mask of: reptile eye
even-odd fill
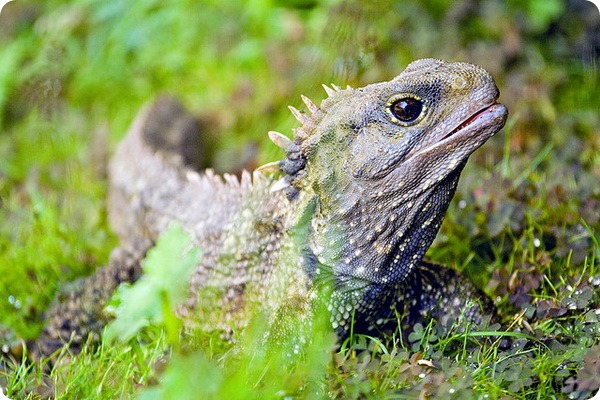
[[[401,122],[405,123],[409,123],[413,122],[418,119],[421,115],[424,108],[423,101],[414,97],[404,97],[394,101],[394,102],[390,104],[389,109],[392,115]]]

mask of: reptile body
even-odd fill
[[[203,249],[203,256],[190,281],[191,297],[179,312],[190,319],[199,308],[213,307],[225,310],[206,323],[225,329],[247,324],[249,309],[265,309],[275,319],[288,309],[307,309],[318,287],[329,288],[327,303],[333,327],[341,338],[351,330],[376,335],[398,329],[398,315],[405,315],[407,324],[423,318],[434,318],[444,322],[461,316],[476,322],[493,313],[493,304],[468,279],[449,269],[423,261],[424,254],[435,237],[468,157],[505,124],[507,109],[496,102],[499,92],[488,72],[471,64],[427,59],[415,61],[393,80],[356,89],[326,88],[329,96],[318,106],[304,98],[308,111],[291,110],[302,125],[294,131],[294,140],[275,132],[268,133],[272,140],[287,153],[284,159],[252,173],[244,172],[239,179],[231,175],[218,176],[210,170],[196,172],[197,161],[189,150],[198,144],[190,117],[174,103],[164,99],[143,110],[118,148],[110,164],[109,218],[123,245],[113,253],[108,265],[67,295],[49,313],[48,323],[36,344],[42,354],[49,354],[68,340],[76,347],[109,320],[102,310],[105,302],[120,282],[136,280],[140,273],[139,261],[163,231],[175,221],[194,237],[194,244]],[[217,304],[207,304],[203,296],[214,291]],[[278,170],[280,175],[264,172],[270,169]]]

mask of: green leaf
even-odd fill
[[[125,284],[120,286],[115,293],[109,304],[119,304],[114,310],[116,319],[109,324],[106,328],[104,336],[106,340],[111,341],[117,339],[126,341],[137,334],[142,328],[149,325],[150,321],[155,321],[160,318],[161,308],[159,290],[151,279],[144,276],[134,285]]]
[[[117,318],[106,327],[104,338],[109,341],[116,339],[126,341],[138,333],[140,329],[152,323],[165,324],[167,331],[173,333],[178,327],[178,321],[173,312],[174,308],[187,297],[190,277],[201,258],[201,250],[193,247],[191,237],[179,225],[173,225],[159,238],[155,247],[149,251],[147,256],[141,265],[145,274],[133,285],[121,285],[109,303],[109,311],[113,311]]]
[[[173,225],[158,239],[157,244],[152,250],[150,250],[146,259],[143,263],[143,269],[147,276],[153,278],[160,289],[165,291],[169,299],[174,303],[178,303],[187,297],[187,288],[189,285],[189,278],[201,259],[201,249],[192,247],[192,238],[178,225]]]

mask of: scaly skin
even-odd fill
[[[279,180],[261,171],[243,174],[240,180],[231,176],[219,177],[210,171],[196,172],[191,168],[189,117],[179,108],[164,100],[143,111],[118,149],[111,163],[110,218],[125,250],[116,253],[107,267],[88,279],[78,293],[49,311],[49,323],[36,344],[41,354],[48,354],[68,339],[76,347],[106,321],[101,309],[118,283],[139,277],[139,257],[173,221],[182,224],[205,254],[191,281],[192,296],[179,314],[224,329],[247,324],[249,308],[267,310],[277,326],[277,316],[290,309],[306,309],[320,286],[329,288],[328,308],[331,312],[331,324],[342,338],[347,335],[354,320],[353,332],[384,333],[398,328],[398,315],[406,315],[407,324],[422,318],[434,318],[444,323],[461,316],[476,322],[494,312],[490,300],[458,273],[421,260],[437,233],[467,158],[505,124],[507,108],[497,103],[498,90],[487,72],[473,65],[428,59],[413,62],[395,79],[357,89],[327,89],[329,96],[318,106],[305,99],[309,113],[291,110],[303,126],[296,129],[293,141],[273,131],[270,138],[286,151],[286,159],[269,166],[285,173]],[[211,314],[205,298],[213,295],[217,300],[216,306],[226,312]],[[174,110],[170,116],[159,112],[167,106]],[[208,308],[208,316],[196,317]]]

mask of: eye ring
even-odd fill
[[[394,122],[401,124],[399,125],[408,126],[413,125],[419,122],[425,115],[427,108],[425,101],[416,95],[408,94],[403,94],[392,97],[389,101],[386,110]]]

